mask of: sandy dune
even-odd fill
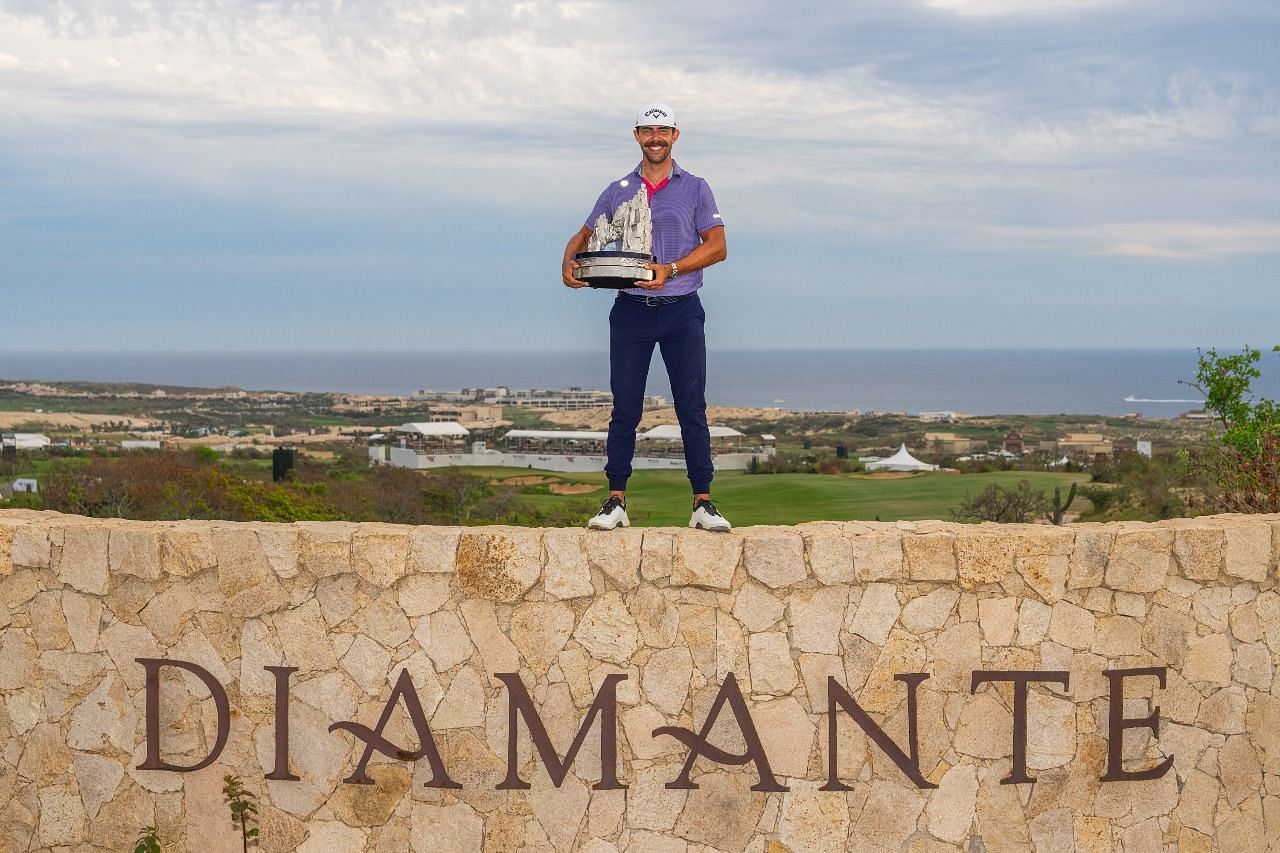
[[[158,422],[148,419],[121,415],[63,412],[6,411],[0,413],[0,429],[10,430],[19,425],[36,423],[47,424],[54,428],[85,430],[108,423],[123,423],[132,428],[149,428],[158,426]]]

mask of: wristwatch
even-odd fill
[[[670,262],[670,272],[669,279],[675,279],[679,274],[679,270],[677,266],[676,262]]]

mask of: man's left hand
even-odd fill
[[[643,289],[656,291],[662,289],[665,283],[670,277],[670,264],[647,263],[647,268],[653,271],[655,275],[653,281],[635,281],[636,286]]]

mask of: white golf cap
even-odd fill
[[[648,126],[668,126],[674,128],[678,127],[674,110],[662,103],[652,103],[641,109],[637,115],[635,127]]]

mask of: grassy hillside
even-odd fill
[[[902,479],[861,479],[856,477],[803,474],[749,475],[740,472],[718,473],[712,490],[719,506],[735,525],[790,524],[816,520],[851,520],[950,519],[950,512],[967,496],[994,482],[1013,487],[1020,479],[1028,479],[1033,486],[1051,493],[1055,486],[1088,481],[1088,475],[1045,472],[995,472],[962,475],[929,473]],[[628,514],[634,524],[645,526],[687,525],[691,506],[688,482],[682,471],[641,471],[633,475],[628,491]],[[604,475],[568,474],[504,468],[466,469],[493,479],[538,475],[569,483],[598,484],[598,491],[583,495],[567,496],[551,494],[545,484],[521,488],[521,498],[534,505],[547,506],[564,501],[598,503],[607,494]],[[1076,513],[1084,502],[1077,497]]]

